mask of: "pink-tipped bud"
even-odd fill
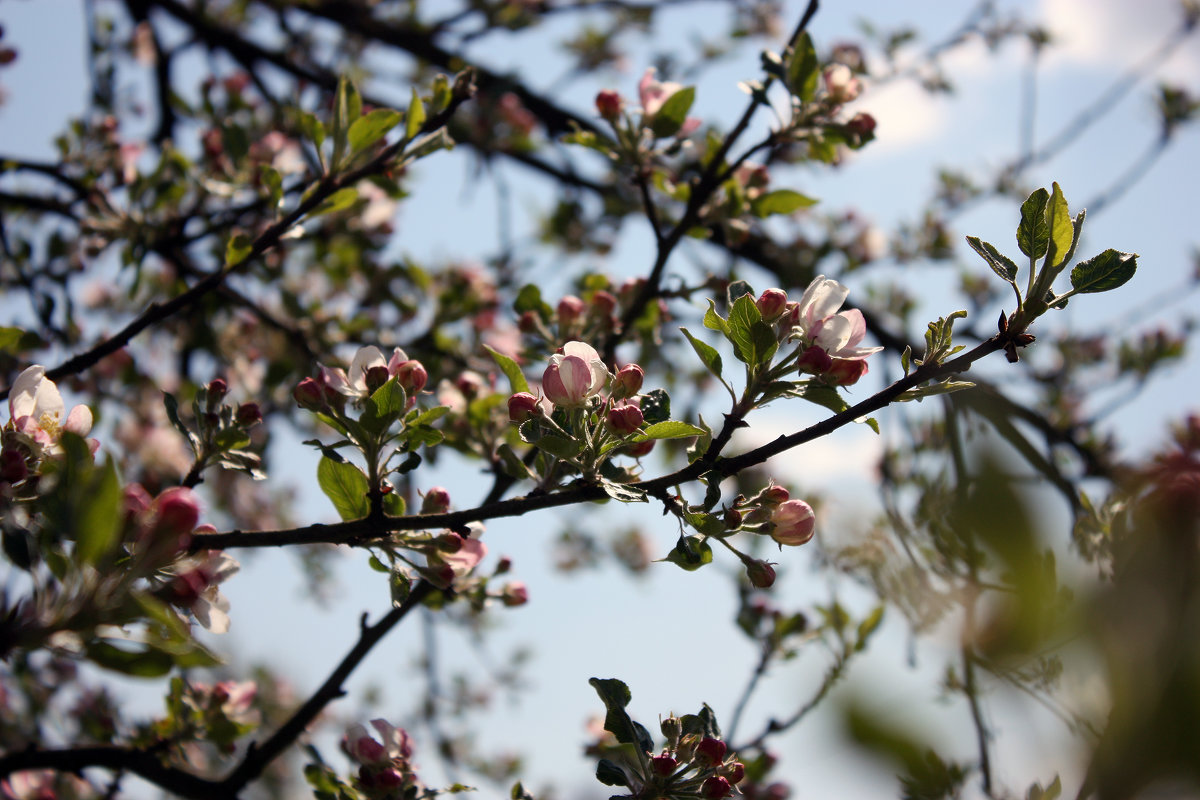
[[[732,792],[731,784],[725,777],[714,775],[707,778],[701,786],[701,796],[713,800],[730,796]]]
[[[644,371],[638,364],[628,364],[617,372],[614,380],[611,394],[614,399],[625,399],[635,396],[640,390],[644,381]]]
[[[764,589],[772,586],[776,579],[776,574],[774,569],[768,562],[759,560],[752,560],[746,566],[747,577],[751,584],[756,588]]]
[[[732,762],[724,767],[721,772],[724,777],[728,780],[731,785],[735,785],[741,782],[745,776],[745,766],[740,762]]]
[[[394,790],[404,785],[405,781],[403,773],[394,768],[387,768],[375,774],[375,780],[376,786],[386,791]]]
[[[725,511],[723,521],[725,528],[730,531],[739,529],[743,523],[743,516],[742,512],[734,508],[730,508]]]
[[[696,745],[695,760],[704,766],[715,766],[723,762],[727,751],[727,744],[722,740],[706,736]]]
[[[606,421],[613,432],[621,436],[633,434],[640,428],[644,421],[643,415],[639,407],[628,403],[611,406],[606,415]]]
[[[606,89],[600,91],[597,95],[595,101],[597,111],[602,118],[611,122],[619,118],[624,106],[624,100],[616,90]]]
[[[843,64],[834,64],[825,70],[823,76],[829,98],[832,102],[839,104],[851,102],[859,96],[862,86],[860,81],[849,67]]]
[[[769,535],[780,545],[796,546],[803,545],[812,539],[815,531],[815,516],[812,508],[806,502],[799,500],[788,500],[780,505],[773,513],[771,520],[774,526]]]
[[[776,288],[772,288],[763,291],[756,302],[756,306],[765,322],[772,322],[782,317],[787,309],[788,301],[786,292]]]
[[[664,777],[669,776],[676,770],[678,763],[676,759],[670,755],[666,754],[650,757],[651,767],[656,774]]]
[[[775,484],[771,484],[763,489],[758,496],[759,501],[764,504],[777,505],[785,502],[790,499],[790,494],[787,489],[782,486]]]
[[[562,298],[557,305],[557,318],[560,329],[569,327],[582,317],[586,309],[584,302],[579,298],[573,295],[569,295]]]
[[[498,561],[493,574],[496,576],[504,574],[510,571],[512,567],[512,559],[507,556],[502,556]]]
[[[155,529],[158,533],[179,535],[191,533],[196,527],[200,513],[199,501],[194,492],[187,487],[171,487],[160,493],[153,503],[155,515]]]
[[[833,365],[833,360],[825,350],[818,346],[814,345],[804,350],[797,361],[797,367],[800,372],[822,374],[828,371]]]
[[[855,384],[868,372],[868,365],[865,359],[834,359],[830,368],[823,373],[823,377],[832,384],[847,386]]]
[[[263,417],[261,409],[257,402],[248,402],[238,406],[235,415],[236,422],[239,427],[246,428],[252,427],[262,422]]]
[[[435,546],[439,552],[451,554],[459,552],[463,547],[465,541],[462,536],[452,531],[444,531],[434,539]]]
[[[522,423],[532,418],[541,416],[542,411],[537,397],[527,392],[519,392],[512,395],[508,401],[509,418],[513,422]]]
[[[386,365],[379,364],[365,369],[364,378],[368,393],[372,394],[389,380],[391,376]]]
[[[656,440],[648,439],[648,440],[627,446],[624,450],[625,453],[635,458],[639,458],[647,455],[655,448]]]
[[[589,313],[593,316],[605,319],[610,318],[614,312],[617,306],[617,298],[610,292],[603,290],[597,290],[591,296]]]
[[[523,582],[515,581],[506,585],[502,591],[501,599],[504,605],[510,607],[522,606],[528,602],[528,591],[526,586]]]
[[[450,495],[447,489],[440,487],[431,487],[424,495],[420,513],[425,514],[431,514],[444,513],[449,510],[451,501]]]
[[[472,371],[466,371],[458,376],[454,381],[454,385],[463,395],[469,399],[477,397],[485,385],[484,376]]]
[[[398,383],[409,396],[415,395],[423,389],[427,383],[429,377],[427,371],[421,362],[414,360],[409,360],[400,364],[395,373]]]
[[[207,386],[207,398],[206,403],[208,410],[212,410],[218,407],[221,401],[228,394],[228,386],[225,380],[217,378],[209,382]]]
[[[312,411],[321,410],[325,405],[324,399],[325,393],[322,386],[310,376],[302,380],[294,389],[293,396],[300,407]]]
[[[538,315],[532,311],[525,311],[520,316],[518,320],[518,330],[522,333],[528,334],[535,333],[540,331],[540,321]]]
[[[876,127],[876,121],[871,115],[861,112],[854,115],[846,124],[847,129],[860,137],[866,137],[872,135]]]

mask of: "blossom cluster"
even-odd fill
[[[37,464],[45,455],[54,455],[61,452],[60,440],[64,431],[79,436],[88,436],[94,420],[91,411],[86,405],[76,405],[67,413],[63,399],[55,383],[46,377],[45,368],[35,364],[22,371],[12,385],[9,396],[10,418],[0,433],[0,485],[11,487],[24,481],[36,471]],[[89,448],[93,454],[100,448],[97,440],[89,439]]]
[[[355,783],[367,798],[389,798],[410,796],[410,791],[421,787],[415,768],[411,761],[413,750],[411,738],[405,730],[392,725],[384,719],[371,720],[371,725],[379,735],[380,739],[374,738],[364,726],[356,724],[349,729],[342,740],[342,749],[358,767]]]
[[[299,406],[310,410],[343,412],[347,399],[360,406],[377,389],[393,377],[405,391],[410,409],[415,403],[416,396],[428,383],[429,373],[421,362],[409,358],[401,348],[396,347],[387,359],[377,347],[367,346],[357,351],[348,370],[321,365],[316,377],[303,378],[292,393]]]

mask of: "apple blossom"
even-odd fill
[[[815,516],[810,504],[800,500],[787,500],[777,507],[771,517],[773,528],[770,533],[771,537],[781,545],[797,546],[805,544],[812,539],[815,529]]]
[[[835,64],[826,69],[823,76],[829,98],[835,104],[841,104],[851,102],[859,96],[862,87],[860,81],[849,67],[843,64]]]
[[[450,495],[447,489],[439,486],[435,486],[426,491],[422,499],[421,512],[423,514],[444,513],[449,509],[451,501]]]
[[[54,382],[45,377],[45,368],[39,364],[25,368],[13,383],[9,397],[9,407],[12,427],[17,431],[33,439],[37,444],[51,453],[61,452],[58,443],[63,430],[84,437],[91,430],[93,419],[90,409],[83,405],[77,405],[64,417],[65,406],[60,393]],[[89,446],[94,454],[100,442],[89,439]]]
[[[202,626],[213,633],[225,633],[229,630],[230,620],[227,613],[230,607],[229,601],[219,592],[218,585],[240,569],[240,564],[230,556],[220,551],[211,551],[203,556],[196,556],[179,562],[173,569],[175,576],[168,586],[169,601],[189,610]]]
[[[659,82],[655,77],[657,70],[653,67],[649,67],[645,72],[638,85],[639,100],[643,115],[643,121],[647,122],[654,117],[668,99],[684,87],[680,84],[673,82]]]
[[[726,778],[716,775],[712,775],[705,779],[701,787],[701,796],[705,798],[710,798],[716,800],[730,796],[732,792],[730,783]]]
[[[838,311],[850,291],[837,281],[819,275],[807,288],[794,313],[794,323],[789,338],[800,341],[805,350],[801,355],[800,366],[801,370],[823,373],[834,368],[839,360],[859,361],[863,364],[852,369],[845,368],[834,377],[845,379],[856,373],[859,377],[866,372],[865,359],[884,348],[858,346],[866,334],[865,318],[858,309]],[[826,356],[830,359],[830,363],[825,363]],[[854,382],[839,380],[835,382]]]
[[[501,600],[504,605],[510,607],[522,606],[528,602],[528,590],[525,584],[519,581],[514,581],[507,584],[503,589],[501,595]]]
[[[612,431],[621,436],[633,434],[640,428],[644,421],[643,415],[638,405],[626,401],[612,406],[608,409],[605,419]]]
[[[764,290],[757,300],[756,305],[764,321],[770,323],[783,316],[787,308],[787,293],[780,289],[772,288]]]
[[[571,341],[563,345],[562,352],[551,356],[549,365],[543,375],[543,389],[547,397],[556,405],[571,407],[582,405],[601,391],[609,380],[609,373],[596,350],[583,342]]]

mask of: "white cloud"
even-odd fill
[[[879,459],[883,451],[883,439],[866,425],[854,424],[774,457],[766,465],[766,472],[780,482],[794,482],[801,486],[837,492],[848,484],[875,483]],[[793,433],[820,419],[819,413],[800,415],[770,408],[765,412],[758,412],[750,418],[751,426],[736,433],[727,453],[739,453],[768,443],[782,435]]]
[[[1095,0],[1041,0],[1037,18],[1045,25],[1055,38],[1046,55],[1047,66],[1073,65],[1117,67],[1139,62],[1158,47],[1168,33],[1181,23],[1180,0],[1108,0],[1102,3]],[[1193,39],[1184,43],[1159,72],[1178,79],[1200,76],[1200,57]]]
[[[891,154],[915,144],[926,143],[934,136],[945,130],[950,100],[942,96],[932,95],[911,81],[901,80],[871,89],[847,113],[862,111],[870,114],[877,122],[876,141],[872,142],[869,149],[872,154],[884,153]]]

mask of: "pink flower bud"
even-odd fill
[[[518,320],[518,330],[524,334],[537,333],[540,329],[540,321],[538,315],[532,311],[525,311],[520,316]]]
[[[236,411],[235,418],[238,425],[243,428],[249,428],[260,423],[263,418],[260,406],[254,402],[250,402],[239,405]]]
[[[451,499],[448,490],[442,487],[431,487],[424,495],[420,513],[427,514],[445,513],[450,508]]]
[[[780,505],[773,514],[771,520],[774,526],[770,534],[773,539],[781,545],[797,546],[805,544],[813,537],[815,529],[815,516],[812,508],[806,502],[799,500],[788,500]]]
[[[605,319],[610,318],[617,306],[617,298],[609,292],[604,290],[597,290],[591,295],[589,314]]]
[[[400,364],[395,373],[398,383],[409,396],[415,395],[422,390],[428,381],[428,372],[420,361],[409,360]]]
[[[300,407],[312,411],[319,410],[325,406],[324,398],[325,394],[321,385],[311,377],[306,377],[294,389],[293,396]]]
[[[375,778],[376,786],[385,790],[393,790],[404,785],[405,781],[403,773],[394,768],[387,768],[375,774]]]
[[[579,298],[573,295],[569,295],[562,298],[559,302],[557,308],[557,314],[558,324],[561,329],[568,327],[577,321],[584,314],[586,307],[583,301]]]
[[[632,397],[640,391],[644,381],[644,371],[638,364],[628,364],[620,369],[616,374],[611,393],[613,399],[623,399]]]
[[[620,94],[614,90],[608,89],[600,91],[595,98],[595,102],[598,113],[603,118],[611,122],[616,120],[620,115],[623,109],[624,101]]]
[[[724,526],[728,530],[737,530],[743,525],[743,516],[742,512],[734,508],[730,508],[725,511],[723,521]]]
[[[194,492],[187,487],[171,487],[161,493],[154,501],[153,506],[156,517],[155,532],[165,534],[189,534],[197,527],[200,511],[199,502]]]
[[[368,393],[372,394],[389,380],[391,376],[386,365],[382,364],[377,364],[367,368],[364,373],[364,377],[366,388]]]
[[[751,584],[756,588],[764,589],[770,587],[775,583],[776,575],[774,568],[767,561],[753,560],[746,565],[747,577]]]
[[[528,602],[528,591],[526,586],[523,582],[515,581],[506,585],[502,591],[501,599],[504,605],[510,607],[514,607],[523,605]]]
[[[779,289],[773,288],[764,290],[755,303],[765,322],[772,322],[782,317],[786,310],[788,301],[786,292]]]
[[[876,126],[876,121],[871,115],[861,112],[854,115],[846,124],[847,129],[860,137],[866,137],[872,135]]]
[[[868,365],[865,359],[833,359],[831,367],[825,371],[824,376],[829,382],[838,385],[853,385],[864,375],[868,372]]]
[[[589,362],[578,356],[562,356],[560,361],[550,363],[543,375],[543,389],[546,395],[555,405],[570,406],[579,406],[599,391],[603,384],[596,385],[595,374]]]
[[[664,777],[671,775],[677,767],[678,763],[676,759],[670,755],[665,754],[650,757],[651,766],[655,773]]]
[[[733,762],[724,767],[722,771],[723,776],[728,779],[730,785],[735,785],[741,782],[745,776],[745,766],[740,762]]]
[[[606,420],[611,429],[617,434],[623,436],[633,434],[640,428],[644,421],[643,414],[638,406],[628,403],[624,403],[610,407],[606,415]]]
[[[824,71],[823,76],[829,98],[835,105],[850,102],[857,98],[861,91],[861,81],[856,77],[851,69],[843,64],[835,64]]]
[[[706,736],[697,745],[694,759],[704,766],[714,766],[720,764],[725,758],[727,746],[722,740]]]
[[[759,494],[758,498],[761,503],[773,505],[778,505],[785,502],[789,499],[790,495],[787,489],[782,486],[775,484],[771,484],[763,489]]]
[[[797,362],[799,372],[822,374],[828,371],[833,365],[833,360],[825,350],[815,345],[807,348],[802,352]]]
[[[462,549],[465,539],[460,535],[452,531],[445,531],[434,538],[435,545],[439,552],[449,553],[451,554],[456,553]]]
[[[220,378],[216,378],[209,382],[207,389],[207,406],[210,411],[217,407],[228,392],[228,387],[227,382]]]
[[[648,440],[630,445],[624,448],[625,453],[635,458],[639,458],[647,455],[655,448],[656,440],[648,439]]]
[[[502,556],[498,561],[493,574],[496,576],[509,572],[512,567],[512,561],[510,557],[506,556]]]
[[[537,398],[533,394],[526,392],[519,392],[512,395],[508,401],[509,418],[512,422],[521,423],[534,417],[541,416],[542,411]]]
[[[726,778],[716,775],[707,778],[701,786],[701,793],[702,797],[714,800],[730,796],[732,791],[730,783]]]

